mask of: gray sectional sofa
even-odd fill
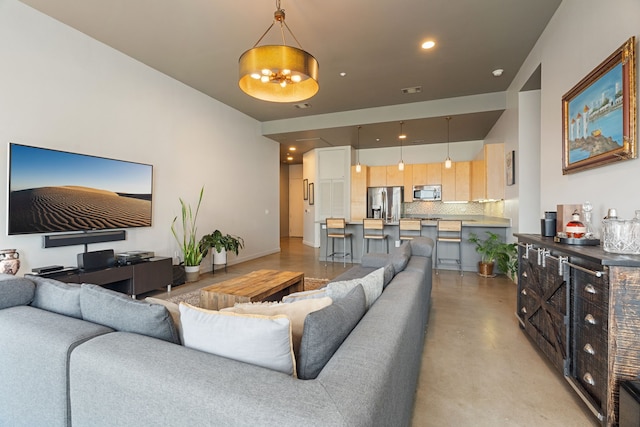
[[[166,307],[126,300],[94,286],[70,287],[63,298],[51,284],[30,276],[20,278],[9,276],[0,277],[0,425],[17,426],[306,426],[410,426],[430,304],[433,240],[423,237],[404,244],[392,254],[370,254],[335,281],[361,277],[390,263],[393,276],[381,295],[367,311],[314,379],[302,380],[289,375],[180,346]],[[80,293],[79,298],[66,298],[76,292]]]

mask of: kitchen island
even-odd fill
[[[460,216],[442,216],[441,219],[462,220],[462,266],[464,271],[476,272],[480,256],[475,250],[475,245],[468,242],[469,234],[474,232],[481,238],[487,237],[486,230],[497,234],[506,242],[507,232],[511,225],[510,219],[494,217],[462,215]],[[353,263],[360,263],[363,253],[363,230],[362,219],[347,221],[347,232],[352,233],[353,245]],[[399,237],[399,221],[386,221],[383,232],[388,235],[390,251],[400,244]],[[407,217],[421,219],[422,225],[421,235],[435,239],[437,219],[432,217],[408,216]],[[320,261],[326,261],[325,255],[327,243],[325,221],[320,221],[320,252],[319,257]],[[439,249],[441,258],[456,258],[457,254],[455,246],[451,245],[442,245]],[[383,241],[371,241],[369,245],[369,252],[385,252],[386,248]],[[457,264],[444,264],[439,269],[457,270]],[[338,239],[335,243],[336,251],[342,251],[342,240]],[[342,258],[336,258],[336,262],[342,262]],[[347,252],[350,247],[347,242]],[[347,257],[347,263],[351,259]]]

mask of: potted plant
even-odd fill
[[[213,252],[213,264],[227,264],[227,252],[232,252],[238,255],[240,249],[244,248],[244,241],[241,237],[228,234],[224,235],[219,230],[215,230],[212,234],[204,235],[200,241],[200,245],[203,251],[203,256],[207,255],[209,248],[215,249]]]
[[[518,252],[516,243],[503,243],[503,248],[498,255],[497,260],[498,267],[500,271],[504,272],[514,283],[517,279],[518,267]]]
[[[495,261],[498,261],[498,267],[513,279],[514,274],[517,269],[517,258],[515,255],[516,250],[514,242],[509,244],[501,241],[500,236],[493,232],[487,231],[488,237],[485,239],[481,239],[474,233],[470,233],[468,241],[476,245],[475,249],[481,256],[481,260],[478,264],[479,275],[486,277],[494,277],[493,270]]]
[[[201,190],[195,212],[192,209],[182,198],[179,198],[181,206],[181,219],[180,223],[181,231],[177,232],[176,227],[178,220],[178,216],[174,217],[171,227],[171,231],[182,251],[186,277],[186,281],[197,281],[199,274],[200,264],[204,256],[202,246],[196,236],[197,228],[196,223],[203,196],[204,185]]]

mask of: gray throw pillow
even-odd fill
[[[430,237],[422,236],[416,237],[410,241],[411,250],[411,254],[413,255],[427,257],[431,257],[433,252],[434,242]]]
[[[384,278],[384,268],[379,268],[363,277],[340,281],[329,282],[326,288],[327,290],[327,296],[334,300],[345,297],[355,286],[362,285],[365,295],[366,306],[368,310],[381,294],[383,290]]]
[[[395,274],[395,269],[392,263],[392,256],[387,254],[370,253],[363,255],[361,262],[361,267],[368,267],[379,268],[384,267],[384,278],[383,289],[387,286],[393,278]]]
[[[361,265],[364,267],[368,267],[379,268],[383,267],[391,262],[391,257],[389,254],[373,253],[363,254],[361,261]]]
[[[315,379],[321,371],[363,316],[366,310],[365,294],[362,286],[358,285],[354,288],[343,298],[336,301],[331,305],[307,315],[304,324],[304,328],[298,357],[297,370],[299,379]]]
[[[391,255],[391,262],[393,265],[396,274],[404,270],[412,254],[411,251],[411,247],[409,241],[405,241],[399,247],[395,249]]]
[[[106,326],[119,331],[135,333],[152,337],[178,344],[181,342],[173,321],[166,307],[159,305],[135,300],[123,294],[95,285],[83,284],[81,288],[80,300],[83,319],[88,321]]]
[[[82,319],[82,314],[80,304],[80,294],[81,288],[79,284],[61,282],[57,280],[35,276],[28,276],[35,284],[35,294],[31,306],[67,316]]]
[[[395,275],[395,270],[392,264],[388,264],[384,266],[384,275],[383,290],[389,284]]]
[[[33,300],[35,291],[35,284],[28,279],[7,274],[0,274],[0,309],[29,304]]]

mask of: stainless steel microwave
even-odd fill
[[[420,186],[413,186],[413,200],[434,201],[440,201],[442,198],[442,185],[424,185]]]

